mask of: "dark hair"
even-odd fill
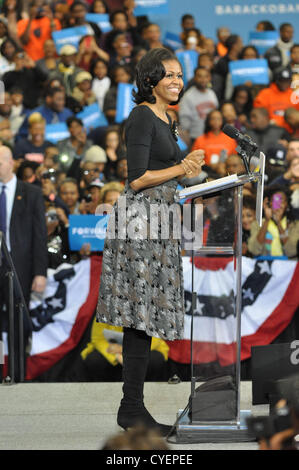
[[[139,62],[136,67],[136,78],[137,91],[133,90],[134,103],[139,104],[144,101],[154,104],[156,100],[152,93],[152,89],[157,85],[159,81],[163,79],[166,73],[164,66],[162,62],[165,61],[175,60],[179,63],[177,57],[167,49],[163,48],[155,48],[146,53]],[[179,99],[174,103],[169,104],[177,104],[177,103],[181,97],[183,90],[180,92]]]
[[[191,14],[184,14],[181,18],[181,25],[185,20],[192,19],[194,20],[194,16]]]
[[[221,114],[223,122],[224,120],[224,119],[220,110],[218,109],[212,109],[207,115],[205,120],[204,133],[205,134],[211,131],[212,130],[210,124],[210,120],[213,113],[218,112]]]
[[[249,86],[242,84],[244,85],[239,85],[235,87],[234,88],[233,93],[231,99],[231,101],[235,102],[236,95],[241,91],[245,91],[247,93],[248,99],[246,104],[244,105],[243,109],[242,113],[243,111],[248,116],[253,107],[253,98],[252,96],[250,87],[247,87]]]
[[[262,26],[263,24],[264,31],[275,31],[275,27],[274,26],[271,22],[266,20],[262,20],[257,23],[257,26],[261,24]]]
[[[96,66],[99,62],[103,63],[106,67],[108,73],[108,62],[102,58],[98,57],[95,59],[94,59],[91,61],[90,70],[89,70],[92,76],[95,77],[95,75],[94,71]]]
[[[75,116],[69,116],[71,117],[67,118],[66,123],[68,128],[70,127],[73,122],[75,122],[82,126],[82,127],[84,126],[83,121],[79,118]]]
[[[230,51],[236,42],[239,40],[240,36],[235,34],[233,34],[229,36],[225,42],[225,46],[227,47],[228,51]]]
[[[295,48],[299,47],[299,43],[297,43],[293,44],[293,45],[290,49],[290,53],[292,53],[292,52]]]
[[[255,196],[253,196],[245,195],[243,198],[243,208],[247,208],[252,210],[255,211],[256,207],[256,200]]]
[[[56,93],[60,92],[64,93],[64,92],[61,88],[57,87],[48,87],[45,93],[45,97],[53,97]]]
[[[76,0],[70,5],[69,10],[71,12],[72,12],[76,6],[83,6],[86,10],[87,11],[88,11],[88,7],[86,3],[84,1]]]
[[[288,27],[292,27],[293,29],[293,25],[290,23],[282,23],[279,28],[280,33],[284,28]]]
[[[17,18],[15,19],[20,20],[22,19],[23,2],[17,1],[15,10]],[[7,0],[4,0],[2,4],[1,12],[3,13],[5,18],[7,17],[8,11],[7,4]]]
[[[123,10],[119,9],[114,11],[109,15],[109,22],[112,24],[114,20],[116,15],[119,14],[123,14],[126,18],[128,22],[128,16],[126,12]]]
[[[11,43],[14,47],[15,49],[14,56],[16,52],[21,52],[23,51],[16,43],[11,37],[7,37],[2,43],[0,47],[0,51],[1,55],[7,58],[4,51],[7,43]]]
[[[105,8],[107,14],[108,12],[109,14],[109,9],[107,4],[105,0],[100,0],[103,4]],[[94,5],[97,0],[93,0],[90,10],[91,13],[94,13]]]
[[[239,59],[243,59],[244,57],[244,55],[247,49],[251,49],[255,51],[256,55],[256,58],[259,58],[259,53],[257,49],[254,45],[246,45],[248,46],[243,47],[242,51],[241,51]]]
[[[264,192],[264,198],[266,198],[267,197],[270,201],[274,194],[279,192],[283,193],[286,197],[287,201],[287,206],[286,210],[284,214],[288,218],[286,219],[291,220],[295,217],[294,216],[292,212],[290,203],[291,195],[291,191],[288,186],[284,185],[276,184],[269,184],[271,185],[265,187]]]

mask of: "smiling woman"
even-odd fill
[[[174,196],[178,183],[178,177],[185,175],[192,177],[199,173],[203,164],[203,153],[200,149],[191,153],[183,161],[180,149],[176,141],[171,120],[167,112],[168,106],[178,102],[183,88],[182,72],[180,64],[174,55],[164,48],[151,49],[138,63],[136,77],[137,90],[134,94],[134,99],[137,104],[126,121],[125,134],[128,168],[128,179],[123,193],[114,206],[108,224],[104,250],[97,316],[99,322],[124,327],[123,346],[123,398],[118,412],[117,423],[125,429],[141,423],[150,428],[155,428],[166,436],[172,427],[157,423],[144,406],[143,399],[143,389],[149,358],[152,336],[168,340],[181,339],[183,334],[184,298],[183,277],[180,240],[174,233],[174,228],[180,228],[180,208],[174,202]],[[155,232],[151,231],[153,217],[151,211],[153,207],[163,216],[165,208],[169,219],[155,226]],[[162,230],[162,226],[169,229],[167,237]],[[169,218],[169,209],[173,216]]]

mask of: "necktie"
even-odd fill
[[[4,184],[2,187],[2,191],[0,195],[0,231],[2,231],[4,235],[5,238],[6,234],[6,228],[7,230],[6,223],[6,217],[7,213],[6,208],[6,195],[5,191],[6,187]]]

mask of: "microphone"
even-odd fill
[[[249,161],[254,154],[258,148],[258,145],[247,135],[242,134],[240,131],[231,125],[225,124],[222,130],[226,135],[233,139],[238,143],[238,147],[236,148],[237,152],[241,155],[247,172],[249,173],[249,170],[247,158],[249,158]]]

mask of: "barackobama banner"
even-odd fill
[[[211,0],[207,2],[204,0],[189,0],[185,3],[180,0],[171,0],[169,3],[169,12],[166,19],[161,16],[156,20],[158,21],[163,33],[169,32],[177,34],[181,32],[181,17],[188,12],[194,16],[196,25],[204,35],[215,40],[217,28],[224,26],[229,27],[232,33],[238,34],[242,37],[244,44],[248,44],[248,36],[250,31],[254,31],[258,22],[264,20],[269,20],[277,30],[281,23],[288,22],[294,26],[294,41],[299,42],[299,29],[297,27],[299,16],[299,1],[283,0]]]

